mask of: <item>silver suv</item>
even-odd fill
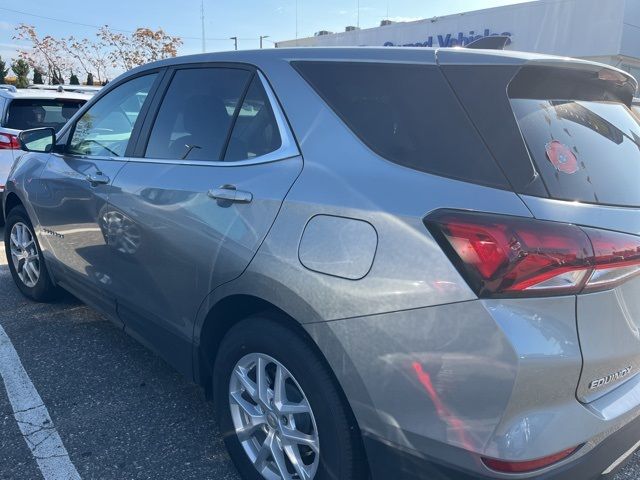
[[[307,480],[406,479],[593,479],[612,474],[640,445],[640,174],[640,125],[629,109],[637,82],[625,73],[600,64],[527,54],[449,49],[301,49],[211,54],[162,61],[125,73],[84,106],[56,136],[50,128],[22,132],[20,139],[26,152],[16,163],[7,183],[5,244],[14,281],[25,295],[38,301],[52,299],[61,288],[70,291],[157,352],[212,395],[227,447],[243,478]]]

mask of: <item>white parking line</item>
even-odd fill
[[[0,376],[3,380],[12,409],[20,430],[45,480],[80,480],[80,476],[72,463],[60,437],[54,426],[47,409],[24,368],[14,347],[4,329],[0,325]]]

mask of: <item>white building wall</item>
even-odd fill
[[[621,62],[617,58],[621,55],[640,60],[640,0],[539,0],[531,2],[411,22],[393,24],[388,26],[280,42],[277,47],[302,46],[357,46],[361,45],[380,46],[391,43],[397,45],[428,43],[431,36],[433,47],[444,46],[447,40],[457,39],[460,33],[467,38],[472,31],[476,36],[487,30],[492,34],[510,33],[512,42],[508,49],[586,58],[600,57],[610,59],[609,63]]]

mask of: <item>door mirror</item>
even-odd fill
[[[20,143],[21,149],[28,152],[49,153],[55,144],[56,137],[55,130],[49,127],[39,128],[22,131],[18,136]]]

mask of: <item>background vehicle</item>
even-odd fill
[[[54,137],[46,128],[20,134],[27,149],[9,178],[4,206],[7,217],[5,244],[13,277],[23,294],[44,301],[63,287],[102,312],[212,394],[227,447],[244,478],[289,479],[433,478],[444,479],[499,478],[594,479],[614,471],[637,449],[640,436],[640,236],[640,125],[629,110],[637,82],[623,72],[595,63],[509,52],[380,48],[376,49],[302,49],[228,53],[178,58],[135,69],[111,83]]]
[[[10,85],[0,85],[0,195],[4,190],[7,176],[14,161],[16,150],[20,149],[17,135],[23,130],[40,127],[51,127],[58,131],[91,96],[85,93],[61,91],[57,88],[53,89],[43,89],[31,88],[19,90]]]

